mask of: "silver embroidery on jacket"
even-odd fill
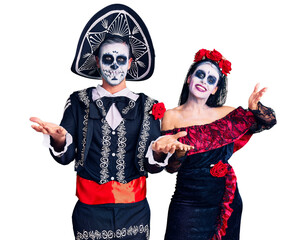
[[[125,122],[123,119],[122,121],[118,127],[117,129],[118,137],[117,143],[118,147],[116,156],[118,157],[116,161],[116,166],[117,172],[116,177],[117,175],[117,180],[121,183],[127,183],[127,181],[125,179],[125,171],[124,173],[125,167],[125,157],[126,149],[125,151],[127,139],[125,136],[127,132],[126,131]]]
[[[102,110],[102,114],[104,118],[106,116],[106,112],[105,108],[103,104],[103,101],[100,99],[99,98],[96,102],[96,105]]]
[[[143,120],[142,127],[139,144],[137,158],[139,159],[138,163],[140,167],[140,171],[144,172],[144,157],[146,148],[146,144],[149,136],[150,124],[149,117],[150,119],[149,112],[154,104],[154,100],[149,97],[147,97],[144,107],[144,116]]]
[[[123,114],[127,114],[129,111],[130,110],[135,107],[136,104],[134,100],[130,100],[128,104],[129,105],[125,107],[122,111]]]
[[[109,174],[108,168],[109,164],[109,156],[111,141],[110,143],[111,138],[110,136],[111,130],[109,125],[105,119],[103,119],[101,120],[102,124],[102,146],[100,162],[100,168],[101,166],[100,175],[100,184],[104,184],[104,183],[108,182]]]
[[[86,143],[86,139],[88,128],[88,123],[89,109],[89,105],[90,101],[86,91],[86,89],[79,91],[78,93],[80,100],[84,103],[86,107],[83,123],[83,137],[81,145],[82,143],[81,158],[75,162],[75,170],[79,165],[83,166],[84,164],[85,151]]]

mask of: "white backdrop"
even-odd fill
[[[241,240],[276,239],[303,239],[306,211],[304,207],[305,175],[304,137],[306,133],[304,125],[305,67],[306,46],[305,25],[306,19],[302,1],[261,1],[205,1],[163,1],[123,0],[119,2],[130,6],[142,17],[150,32],[156,52],[156,67],[153,76],[147,81],[135,83],[129,82],[128,87],[135,92],[144,92],[154,98],[164,102],[167,108],[175,107],[186,74],[195,54],[200,48],[217,49],[232,63],[233,70],[229,76],[229,91],[227,105],[247,107],[247,100],[257,81],[270,88],[262,100],[265,105],[273,107],[277,113],[278,123],[272,130],[253,136],[248,145],[234,155],[231,160],[237,175],[241,194],[244,202],[241,235]],[[73,239],[71,216],[76,201],[75,192],[75,174],[72,164],[65,166],[57,164],[42,145],[42,136],[31,129],[30,116],[38,116],[44,120],[59,123],[66,100],[72,91],[96,85],[101,82],[79,77],[71,72],[70,68],[81,31],[89,19],[100,9],[115,2],[110,0],[70,1],[58,1],[19,0],[7,2],[0,10],[1,26],[1,122],[1,195],[0,199],[1,239]],[[151,240],[163,240],[166,223],[168,205],[175,186],[175,176],[165,172],[148,177],[148,198],[151,208]]]

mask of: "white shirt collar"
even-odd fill
[[[113,97],[124,96],[129,98],[135,101],[138,99],[139,95],[134,93],[127,88],[125,88],[120,91],[113,94],[110,93],[106,90],[100,85],[99,85],[94,89],[93,90],[92,95],[93,101],[94,101],[99,98],[106,96],[109,97]]]

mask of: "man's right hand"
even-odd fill
[[[43,133],[51,136],[53,140],[53,144],[52,144],[55,149],[62,149],[65,145],[66,139],[66,135],[67,131],[62,127],[53,123],[45,122],[40,119],[36,117],[31,117],[30,120],[31,121],[38,124],[39,125],[31,125],[31,126],[35,131]]]

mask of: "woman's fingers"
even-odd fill
[[[179,132],[174,135],[173,135],[176,139],[177,140],[179,138],[183,137],[187,135],[187,132],[186,131],[182,131],[180,132]]]
[[[257,83],[254,88],[253,93],[257,93],[260,85],[260,83]]]

